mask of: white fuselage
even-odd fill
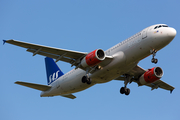
[[[126,73],[136,66],[139,61],[146,57],[150,55],[151,53],[150,51],[154,49],[156,50],[160,50],[161,49],[170,43],[173,39],[176,33],[176,29],[169,27],[162,27],[155,29],[154,28],[159,25],[153,25],[143,30],[129,38],[121,42],[116,45],[105,51],[106,56],[112,56],[113,60],[106,66],[99,70],[88,76],[92,79],[92,84],[88,85],[89,84],[82,83],[82,78],[86,73],[87,72],[79,68],[78,69],[74,69],[62,76],[57,80],[51,84],[52,88],[50,90],[42,92],[41,95],[42,97],[47,96],[53,96],[67,94],[76,92],[81,91],[90,87],[98,83],[104,83],[112,80]]]

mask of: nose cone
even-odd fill
[[[169,28],[168,33],[167,33],[169,37],[173,39],[176,35],[177,32],[176,31],[174,28]]]

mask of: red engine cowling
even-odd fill
[[[91,67],[96,65],[103,61],[105,58],[105,54],[103,50],[101,49],[97,49],[93,51],[88,54],[82,59],[81,63],[82,67],[85,67],[83,68],[90,66]]]
[[[144,85],[155,82],[155,81],[160,79],[163,75],[163,70],[159,67],[155,67],[151,69],[147,69],[149,70],[145,72],[139,79],[139,85]]]

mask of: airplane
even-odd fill
[[[170,27],[165,24],[157,24],[148,27],[139,32],[125,40],[119,43],[105,51],[101,49],[97,49],[89,53],[85,52],[81,52],[51,47],[35,44],[14,40],[13,39],[7,40],[3,40],[4,44],[7,43],[22,47],[27,49],[27,51],[33,53],[33,57],[38,54],[44,56],[45,56],[45,61],[47,77],[47,85],[38,84],[26,82],[18,81],[14,83],[28,87],[38,90],[42,91],[40,95],[42,97],[62,96],[73,99],[77,97],[72,94],[86,89],[92,86],[97,84],[104,83],[114,80],[124,81],[124,86],[120,88],[120,94],[130,95],[130,89],[126,86],[134,81],[139,87],[144,85],[149,87],[153,90],[159,88],[161,88],[170,91],[170,94],[176,88],[160,80],[163,75],[163,71],[161,67],[154,67],[146,70],[139,66],[138,65],[139,61],[151,55],[152,55],[151,62],[156,64],[159,60],[155,56],[158,51],[166,46],[173,40],[176,35],[176,31],[174,28]],[[76,66],[72,70],[65,74],[61,70],[55,62],[62,61],[72,64],[70,66]]]

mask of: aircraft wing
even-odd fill
[[[37,54],[45,56],[56,59],[56,62],[60,60],[72,64],[79,59],[85,56],[88,53],[82,52],[80,52],[68,50],[62,49],[46,46],[35,44],[25,42],[14,40],[4,40],[4,43],[8,43],[11,44],[25,48],[27,48],[28,53],[29,52],[32,52],[34,57]]]
[[[166,83],[161,80],[158,80],[154,82],[146,85],[146,86],[151,87],[151,90],[158,89],[156,88],[161,88],[167,90],[169,90],[171,93],[175,88],[174,87]],[[134,77],[133,79],[135,79],[132,81],[137,83],[137,81],[136,81],[139,77],[140,76],[146,72],[146,70],[145,70],[139,66],[135,66],[132,70],[127,73],[128,74]],[[119,80],[124,81],[125,79],[123,75],[119,77],[114,80]]]
[[[80,60],[88,54],[89,53],[84,52],[80,52],[69,50],[62,49],[46,46],[35,44],[25,42],[14,40],[10,39],[12,40],[3,40],[5,44],[6,43],[7,43],[22,47],[27,49],[28,52],[32,52],[34,57],[37,54],[44,56],[45,56],[56,59],[56,62],[60,60],[61,61],[63,61],[69,63],[73,66],[78,66],[80,62]],[[113,58],[110,56],[106,56],[105,60],[100,63],[101,66],[105,66],[111,62]],[[92,70],[91,74],[93,72]],[[82,69],[84,69],[83,67]]]

